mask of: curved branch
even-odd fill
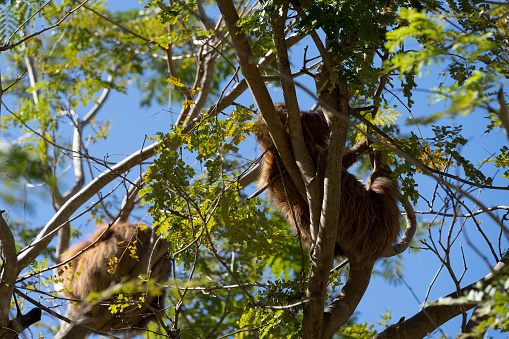
[[[446,322],[462,313],[462,308],[457,305],[453,305],[435,304],[425,308],[409,319],[398,324],[392,325],[382,332],[376,335],[373,339],[404,339],[423,338],[429,333],[433,331]],[[463,288],[459,292],[454,292],[446,296],[448,298],[457,298],[459,294],[464,295],[471,291],[479,289],[479,285],[486,286],[490,284],[509,263],[509,251],[503,257],[488,275],[478,281],[471,284]],[[472,303],[462,304],[464,310],[468,310],[473,308],[480,303],[472,301]]]
[[[66,201],[77,193],[83,186],[85,182],[85,178],[83,169],[82,154],[82,131],[85,126],[89,124],[103,106],[108,97],[110,92],[110,88],[105,88],[96,103],[85,116],[82,121],[80,121],[77,113],[72,109],[71,114],[75,117],[72,150],[71,154],[74,170],[75,180],[73,186],[65,193],[62,195],[57,187],[52,193],[53,203],[56,210],[59,210]],[[55,256],[58,260],[63,252],[64,252],[68,249],[70,240],[70,226],[68,223],[60,229],[58,233],[58,239]],[[111,82],[113,78],[111,74],[108,77],[107,81]]]
[[[331,338],[334,334],[350,317],[356,309],[366,290],[369,284],[374,264],[374,262],[368,263],[351,262],[350,269],[348,278],[340,293],[326,309],[323,315],[322,333],[321,338]]]
[[[84,126],[88,125],[101,109],[108,98],[111,91],[111,88],[104,88],[102,93],[100,97],[97,99],[96,103],[87,113],[82,120],[81,124],[81,128],[86,127]],[[114,77],[110,74],[107,79],[106,82],[111,83]]]

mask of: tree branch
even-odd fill
[[[348,278],[340,293],[329,306],[328,306],[323,314],[323,328],[321,338],[331,338],[338,329],[348,320],[355,310],[364,295],[369,284],[374,264],[374,262],[368,263],[351,262]]]
[[[260,110],[261,114],[267,125],[268,130],[287,170],[303,198],[306,198],[305,187],[296,164],[290,145],[291,145],[288,135],[284,130],[280,119],[275,110],[272,100],[257,66],[252,60],[252,52],[248,42],[245,36],[237,24],[239,17],[234,5],[230,0],[219,0],[217,4],[225,21],[232,40],[232,44],[236,52],[239,63],[243,74],[248,84],[257,106]]]
[[[71,320],[63,316],[47,307],[46,307],[24,293],[16,289],[16,294],[20,296],[39,308],[43,310],[52,316],[67,323],[71,323]],[[101,334],[102,335],[112,339],[121,339],[118,337],[114,336],[102,331],[96,330],[93,328],[88,327],[88,323],[85,327],[85,325],[80,325],[85,328],[91,333]],[[79,339],[74,337],[70,339]],[[57,338],[56,335],[55,338]]]
[[[204,73],[201,80],[200,86],[201,90],[199,91],[193,107],[191,109],[188,115],[181,114],[177,120],[176,125],[180,125],[189,115],[189,119],[192,120],[198,116],[202,109],[205,104],[209,94],[215,70],[216,60],[217,57],[215,53],[211,53],[204,62],[205,64],[205,68]]]
[[[329,150],[335,150],[328,152],[323,183],[323,199],[321,211],[321,217],[318,230],[310,230],[319,234],[310,254],[311,264],[311,272],[308,285],[307,294],[309,301],[304,310],[303,328],[302,333],[303,338],[311,338],[316,337],[317,333],[322,333],[322,337],[327,338],[331,322],[323,314],[327,284],[330,270],[332,266],[334,249],[337,239],[340,211],[342,160],[347,138],[349,109],[348,103],[349,99],[346,80],[338,80],[336,89],[332,93],[328,90],[332,76],[322,63],[316,74],[316,85],[320,101],[324,103],[322,110],[329,126],[330,132]]]
[[[322,197],[320,193],[321,180],[316,180],[317,172],[303,136],[300,113],[295,85],[293,80],[285,38],[285,25],[288,6],[284,6],[282,11],[283,15],[273,14],[272,23],[274,34],[274,41],[277,52],[278,68],[280,75],[280,79],[288,116],[288,127],[292,149],[299,172],[303,180],[306,191],[306,199],[310,210],[311,232],[312,240],[316,239],[320,217]]]
[[[0,283],[0,293],[2,297],[0,299],[0,328],[7,327],[9,321],[10,303],[14,289],[16,280],[18,273],[18,262],[14,237],[9,227],[5,221],[2,215],[5,211],[0,211],[0,240],[4,257],[3,264],[1,268]]]
[[[131,213],[134,208],[136,200],[139,191],[144,184],[144,179],[146,175],[146,172],[144,172],[134,181],[127,191],[126,195],[124,196],[121,208],[119,214],[119,216],[116,223],[126,223],[128,220]]]
[[[462,314],[462,308],[458,305],[449,305],[433,303],[433,306],[428,306],[409,319],[398,324],[392,325],[382,332],[376,335],[373,339],[407,339],[422,338],[433,331],[446,322],[458,315]],[[504,256],[488,275],[478,281],[471,284],[463,288],[459,292],[454,292],[446,296],[448,298],[456,298],[488,285],[494,280],[509,263],[509,251]],[[479,302],[472,301],[471,303],[463,304],[465,311],[475,307]]]
[[[19,338],[18,334],[22,333],[23,331],[33,324],[41,320],[42,313],[41,308],[36,307],[30,310],[28,313],[19,315],[15,318],[10,321],[8,328],[15,331],[9,331],[9,336],[1,336],[5,339],[11,338],[15,339]]]

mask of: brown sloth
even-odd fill
[[[399,190],[398,184],[391,177],[391,171],[389,167],[380,164],[380,152],[374,155],[374,168],[366,186],[347,170],[368,147],[367,141],[361,141],[344,153],[341,186],[340,218],[337,237],[342,246],[336,243],[335,252],[336,257],[348,254],[350,260],[375,260],[381,257],[386,249],[396,242],[400,231],[398,202]],[[310,214],[307,202],[299,193],[296,186],[287,172],[280,157],[275,148],[270,133],[266,131],[255,136],[264,154],[259,184],[262,186],[271,183],[268,189],[269,196],[284,213],[294,229],[299,231],[302,244],[309,248],[312,241],[310,230]],[[322,112],[312,113],[300,112],[304,140],[316,168],[319,162],[325,162],[328,147],[329,129]],[[288,134],[286,107],[284,103],[276,103],[275,108]],[[259,113],[256,120],[261,126],[267,126]]]
[[[62,261],[68,260],[94,242],[99,238],[99,240],[89,248],[71,261],[72,267],[63,273],[65,290],[61,292],[65,297],[75,300],[84,300],[92,292],[99,292],[105,290],[111,286],[126,279],[134,268],[145,251],[150,250],[152,231],[150,227],[133,224],[114,224],[104,232],[107,226],[102,226],[96,233],[91,236],[89,241],[81,242],[62,255]],[[144,299],[143,306],[135,305],[128,307],[116,315],[106,324],[97,330],[108,331],[116,330],[129,331],[137,329],[143,329],[151,321],[157,319],[152,310],[162,310],[164,306],[164,293],[158,296],[139,293],[132,297],[136,300],[143,295]],[[66,315],[74,321],[84,316],[93,318],[99,316],[108,306],[99,304],[82,306],[70,302]],[[168,256],[164,256],[153,265],[150,278],[155,281],[167,280],[171,272],[171,260]]]

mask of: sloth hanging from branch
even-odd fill
[[[336,242],[335,251],[335,256],[343,256],[348,253],[360,261],[373,261],[383,256],[386,251],[396,242],[400,231],[400,214],[398,206],[399,187],[396,181],[392,179],[389,166],[382,164],[382,154],[378,152],[370,155],[374,168],[366,186],[347,170],[369,146],[367,140],[362,140],[346,151],[343,157],[343,169],[341,175],[341,187],[340,220],[336,238],[341,239],[342,247]],[[305,247],[309,248],[312,243],[312,237],[310,231],[310,213],[307,201],[302,197],[290,176],[286,171],[282,161],[275,148],[270,133],[266,129],[265,132],[257,135],[257,140],[264,154],[259,185],[268,185],[269,195],[278,208],[282,209],[293,228],[300,236],[300,240]],[[303,135],[308,150],[315,168],[323,168],[328,150],[329,129],[321,110],[317,112],[300,113]],[[276,103],[275,108],[288,134],[288,114],[284,103]],[[264,121],[260,114],[256,117],[258,125],[266,126]]]
[[[360,260],[380,257],[386,248],[396,241],[400,230],[397,198],[399,194],[398,185],[390,178],[390,169],[386,167],[381,167],[375,169],[366,187],[353,175],[346,170],[354,164],[361,153],[367,149],[367,142],[363,139],[344,154],[343,159],[341,210],[342,214],[337,237],[345,239],[348,244],[348,248],[342,248],[336,243],[335,250],[336,256],[345,254],[345,250],[354,252]],[[289,175],[285,173],[283,164],[279,155],[276,151],[268,131],[256,136],[261,149],[264,153],[260,184],[272,183],[269,187],[270,196],[283,211],[294,229],[299,232],[303,245],[309,248],[311,244],[309,207],[307,201],[301,196]],[[301,113],[303,136],[315,167],[323,166],[328,148],[327,142],[329,129],[321,111],[314,113]],[[287,115],[285,103],[278,103],[274,105],[284,126],[287,127]],[[259,114],[257,120],[260,125],[265,124]]]

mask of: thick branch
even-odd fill
[[[257,180],[260,174],[261,164],[259,163],[252,167],[246,172],[240,175],[238,180],[238,184],[239,184],[241,188],[245,187],[253,182]]]
[[[327,308],[323,314],[322,338],[331,338],[334,334],[350,317],[356,309],[364,294],[369,284],[374,263],[364,263],[352,262],[350,265],[349,275],[347,280],[339,295],[334,300]]]
[[[237,25],[239,17],[235,7],[230,0],[219,0],[217,4],[225,21],[232,40],[242,72],[245,78],[257,105],[267,126],[269,132],[288,172],[303,197],[306,197],[304,185],[298,169],[290,146],[291,144],[288,135],[284,130],[281,121],[276,112],[271,98],[263,79],[257,66],[253,61],[251,48],[245,36]]]
[[[9,320],[10,303],[16,280],[18,273],[18,263],[14,236],[4,219],[2,215],[5,211],[0,211],[0,240],[4,257],[4,261],[1,269],[0,282],[0,328],[7,327]]]
[[[436,304],[425,308],[409,319],[400,323],[391,326],[382,332],[376,335],[373,339],[409,339],[422,338],[433,331],[446,322],[462,313],[462,308],[458,305],[444,305]],[[494,267],[492,271],[482,279],[463,288],[459,292],[460,295],[466,295],[470,291],[479,289],[479,283],[483,286],[488,286],[509,263],[509,252],[506,253],[499,263]],[[462,304],[464,310],[468,310],[476,306],[479,302],[473,302],[466,304]],[[459,296],[457,292],[453,292],[445,297],[451,298],[455,298]]]
[[[319,229],[313,226],[319,223],[322,198],[320,194],[320,180],[315,180],[316,170],[312,159],[303,136],[300,113],[295,85],[293,80],[285,38],[285,25],[288,6],[284,6],[283,15],[274,14],[272,21],[274,33],[274,42],[277,50],[278,68],[280,75],[282,89],[288,115],[288,126],[291,143],[296,163],[302,178],[306,189],[307,199],[310,211],[311,229]],[[316,239],[317,232],[311,232],[312,240]]]
[[[9,322],[8,329],[3,329],[6,333],[1,334],[3,339],[15,339],[19,338],[17,334],[21,333],[30,326],[35,323],[41,320],[42,312],[40,308],[32,308],[29,312],[25,314],[21,314],[16,317]]]
[[[324,104],[322,108],[330,130],[330,141],[329,150],[335,150],[328,153],[323,185],[323,198],[319,230],[310,230],[318,234],[310,256],[311,260],[311,272],[308,285],[307,294],[309,301],[304,311],[302,338],[313,338],[318,333],[322,333],[323,312],[327,285],[329,274],[333,261],[333,257],[340,214],[342,160],[347,137],[348,125],[348,96],[347,85],[345,81],[337,81],[340,85],[337,92],[329,92],[326,85],[331,77],[324,65],[321,65],[316,74],[316,84],[320,100]],[[332,111],[327,107],[335,108],[339,114]]]

